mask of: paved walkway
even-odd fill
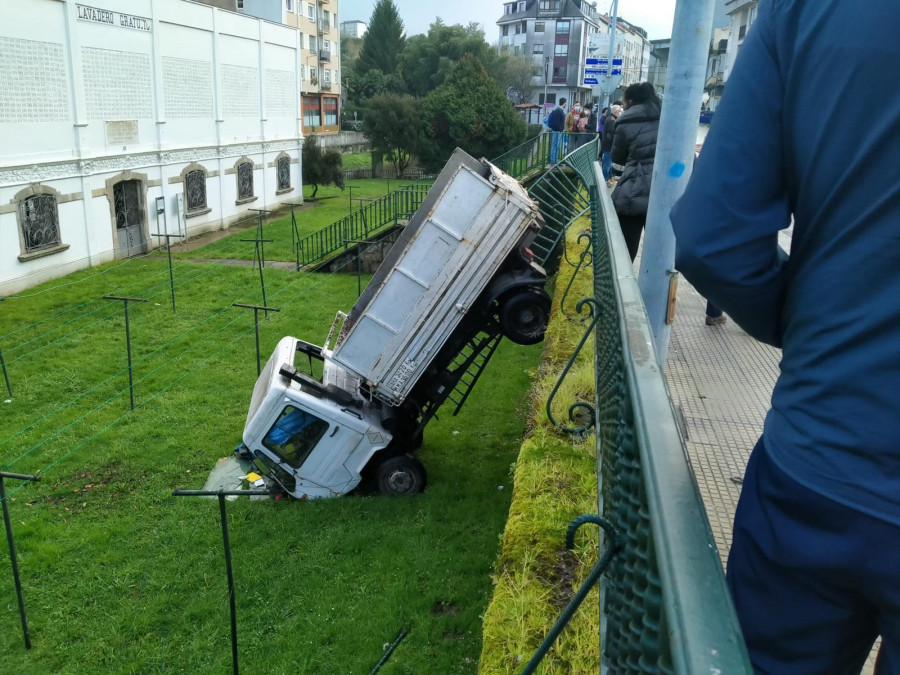
[[[773,386],[779,373],[780,350],[759,343],[729,320],[725,325],[706,326],[704,322],[706,300],[682,278],[679,286],[678,309],[672,332],[666,372],[671,395],[682,417],[686,446],[706,507],[718,549],[725,564],[732,540],[732,522],[741,488],[738,479],[743,475],[750,453],[761,433]],[[780,244],[786,249],[790,249],[790,230],[780,234]],[[874,649],[863,673],[874,674]]]

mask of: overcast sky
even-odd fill
[[[502,16],[503,0],[444,0],[437,2],[430,0],[395,0],[408,35],[426,32],[429,25],[438,15],[448,24],[466,24],[472,21],[480,23],[485,30],[486,39],[490,43],[498,42],[499,32],[495,22]],[[676,0],[619,0],[619,14],[628,21],[645,29],[650,39],[670,38]],[[374,4],[374,0],[339,0],[339,20],[361,20],[368,23]],[[597,8],[604,14],[611,6],[611,0],[597,0]]]

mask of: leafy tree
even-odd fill
[[[417,145],[420,123],[419,102],[410,96],[399,96],[395,94],[384,94],[373,97],[369,103],[369,110],[365,118],[365,132],[374,151],[383,153],[393,163],[399,178],[410,164],[410,155]]]
[[[399,15],[398,9],[392,0],[378,0],[373,10],[367,31],[364,37],[359,59],[358,72],[363,73],[376,68],[388,76],[397,73],[398,57],[404,46],[405,40],[403,23]]]
[[[310,135],[305,138],[302,153],[302,179],[305,184],[310,184],[314,187],[310,198],[315,198],[319,185],[334,185],[342,190],[344,189],[344,180],[342,168],[342,159],[340,153],[333,149],[325,149],[320,146],[315,135]]]
[[[485,41],[483,32],[477,23],[471,23],[467,26],[444,24],[442,20],[438,19],[430,25],[428,34],[415,35],[409,38],[400,56],[400,70],[408,92],[417,97],[423,97],[442,84],[455,64],[466,54],[470,54],[483,65],[490,75],[499,74],[499,58],[495,49]]]
[[[506,85],[506,93],[508,98],[515,105],[527,103],[535,92],[536,87],[534,77],[542,73],[541,67],[536,65],[531,57],[524,55],[507,55],[503,61],[503,78],[500,85]]]
[[[524,139],[527,127],[524,121],[513,109],[500,86],[488,76],[483,66],[471,55],[466,55],[453,67],[444,83],[425,98],[421,106],[421,116],[424,125],[420,156],[429,167],[437,168],[446,160],[457,146],[476,157],[495,157]]]

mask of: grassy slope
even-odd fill
[[[342,154],[342,168],[346,170],[360,168],[371,168],[371,152],[367,151],[363,152]]]
[[[411,182],[409,181],[385,180],[348,180],[343,191],[333,186],[320,186],[315,201],[309,201],[312,190],[310,186],[304,185],[305,206],[295,209],[299,236],[304,237],[329,225],[350,213],[350,189],[352,186],[353,210],[361,208],[357,198],[376,198]],[[252,243],[240,243],[240,239],[253,238],[254,229],[240,231],[203,247],[184,253],[177,253],[176,257],[196,259],[211,258],[226,258],[253,259],[254,247]],[[293,261],[295,256],[292,248],[291,217],[289,212],[264,224],[264,238],[276,240],[265,244],[266,260]]]
[[[245,310],[225,309],[232,301],[259,302],[258,278],[251,269],[177,263],[179,313],[167,307],[167,288],[146,289],[168,278],[164,260],[153,257],[117,267],[96,268],[48,284],[52,292],[0,304],[0,338],[15,390],[13,402],[0,405],[0,463],[4,465],[49,437],[8,469],[27,473],[47,468],[43,483],[14,489],[11,505],[34,647],[29,653],[22,647],[8,558],[0,555],[0,673],[226,672],[229,667],[228,608],[217,506],[213,501],[170,498],[172,488],[200,488],[213,463],[238,443],[255,374],[250,314]],[[318,502],[233,502],[228,505],[237,588],[242,670],[249,673],[366,673],[403,626],[411,630],[382,673],[471,673],[481,648],[481,620],[490,592],[490,574],[511,497],[510,471],[524,428],[523,394],[537,365],[540,350],[504,343],[461,416],[444,418],[429,427],[421,457],[429,471],[430,486],[424,494],[410,499],[348,497]],[[286,333],[321,342],[336,309],[349,307],[355,298],[354,276],[296,275],[267,269],[269,303],[283,309],[260,326],[264,354]],[[116,290],[154,299],[132,310],[132,330],[138,410],[101,435],[91,437],[128,410],[121,311],[31,355],[26,353],[120,307],[91,299]],[[205,319],[209,320],[171,347],[140,362],[154,348]],[[14,335],[7,333],[81,302],[90,304]],[[16,438],[9,436],[66,402],[73,404]],[[68,321],[72,322],[24,347],[18,345]],[[84,419],[53,438],[53,432],[84,415]],[[113,380],[75,401],[107,376]],[[88,412],[119,391],[108,407]],[[184,377],[152,401],[149,396]]]
[[[590,269],[580,272],[565,302],[569,318],[562,318],[557,309],[562,295],[574,269],[563,259],[556,286],[555,313],[544,344],[541,375],[532,390],[530,416],[533,426],[521,449],[515,469],[515,490],[497,564],[494,593],[484,619],[484,644],[479,665],[481,674],[519,673],[597,559],[597,528],[589,525],[579,530],[574,554],[564,550],[564,533],[571,519],[583,513],[597,513],[597,486],[594,436],[580,443],[551,426],[545,411],[545,402],[586,327],[574,308],[579,299],[592,296]],[[599,661],[598,629],[598,596],[594,589],[537,671],[544,674],[595,675]],[[574,426],[567,418],[568,405],[578,400],[593,403],[593,339],[589,339],[553,402],[553,414],[558,422]],[[571,252],[579,250],[575,240],[579,232],[591,224],[585,219],[570,228],[568,235]]]

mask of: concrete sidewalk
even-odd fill
[[[732,538],[732,523],[741,488],[739,483],[754,445],[761,434],[773,387],[779,373],[781,351],[755,341],[730,320],[724,325],[706,326],[704,322],[706,300],[682,278],[679,285],[678,308],[672,332],[666,372],[671,395],[681,415],[687,449],[707,511],[718,549],[725,565]],[[790,229],[779,234],[779,242],[785,250],[790,250]],[[874,648],[863,672],[867,675],[874,673]]]

